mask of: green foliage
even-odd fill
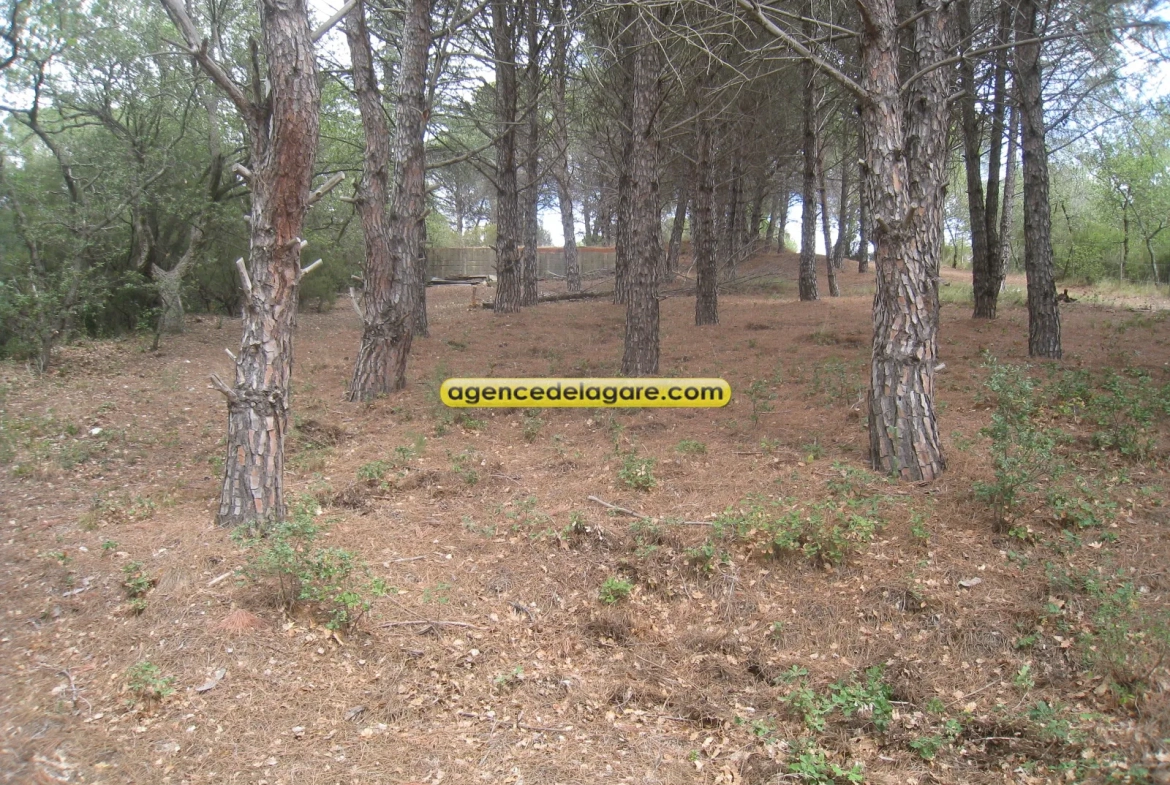
[[[373,577],[367,564],[352,552],[338,548],[317,546],[316,542],[324,529],[314,521],[310,508],[312,500],[303,498],[295,505],[293,513],[288,519],[273,526],[260,537],[239,529],[237,537],[248,551],[248,563],[240,570],[244,576],[257,583],[270,579],[276,580],[281,601],[289,609],[299,602],[306,602],[322,609],[328,617],[326,625],[329,629],[352,629],[370,608],[372,599],[386,594],[387,586],[381,578]]]
[[[140,614],[147,608],[145,597],[155,584],[155,580],[148,575],[143,564],[138,561],[133,561],[123,567],[124,578],[122,586],[129,600],[130,607],[133,613]]]
[[[879,499],[872,497],[855,498],[842,503],[832,501],[799,505],[792,499],[769,500],[759,495],[752,495],[722,513],[712,524],[716,537],[749,539],[769,548],[777,555],[798,554],[818,565],[838,565],[863,545],[869,543],[883,522],[878,513]]]
[[[682,439],[675,447],[676,451],[683,454],[695,455],[706,454],[707,448],[703,442],[691,439]]]
[[[884,680],[883,670],[879,665],[866,670],[863,681],[854,676],[848,680],[841,680],[830,685],[826,693],[818,693],[803,680],[783,699],[812,732],[824,732],[829,716],[839,713],[844,719],[857,715],[871,722],[879,732],[884,732],[892,720],[893,708],[891,701],[892,690]]]
[[[157,703],[175,692],[173,685],[175,680],[173,676],[163,676],[159,667],[146,659],[129,667],[126,672],[127,686],[137,699],[145,703]]]
[[[657,462],[654,458],[642,458],[632,452],[625,454],[622,458],[622,463],[617,472],[618,480],[627,488],[645,491],[649,491],[655,487],[657,482],[653,474],[653,469]]]
[[[610,576],[604,581],[599,589],[598,595],[601,602],[612,605],[628,598],[632,592],[633,584],[624,578],[616,576]]]
[[[772,411],[772,401],[776,398],[775,394],[771,389],[767,381],[757,379],[752,381],[748,386],[745,392],[752,406],[751,420],[753,424],[758,424],[760,415]]]
[[[475,486],[479,480],[479,474],[474,467],[480,464],[482,459],[479,453],[469,448],[453,456],[449,453],[452,463],[452,470],[467,486]]]
[[[839,783],[861,783],[866,781],[862,764],[856,763],[847,769],[826,759],[826,751],[808,742],[797,742],[793,746],[786,764],[788,775],[794,777],[799,781],[813,785],[835,785]]]
[[[524,440],[528,443],[533,443],[537,438],[545,422],[541,418],[539,409],[525,410],[523,420],[522,433]]]
[[[1037,483],[1058,473],[1061,467],[1055,454],[1058,436],[1039,422],[1040,407],[1035,385],[1024,366],[1000,365],[992,357],[988,362],[991,372],[987,384],[996,397],[996,405],[991,424],[981,431],[991,440],[995,482],[975,484],[976,496],[994,509],[998,526],[1005,527],[1013,519],[1026,493],[1035,490]]]

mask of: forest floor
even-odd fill
[[[229,377],[240,328],[234,320],[191,316],[189,331],[150,353],[148,336],[63,346],[56,366],[41,378],[10,362],[0,369],[0,782],[173,783],[721,783],[840,782],[909,783],[1170,782],[1170,416],[1170,300],[1150,297],[1136,309],[1079,300],[1062,306],[1065,361],[1031,365],[1032,388],[1008,366],[1026,363],[1027,310],[1007,296],[996,322],[971,321],[962,293],[968,272],[945,270],[937,401],[948,470],[939,482],[907,485],[868,471],[863,397],[870,343],[872,277],[841,272],[844,296],[805,304],[795,299],[795,255],[756,258],[719,302],[719,326],[693,327],[693,298],[677,292],[662,302],[662,375],[725,377],[735,393],[725,409],[448,410],[437,401],[437,383],[447,376],[616,376],[622,352],[624,310],[604,300],[549,303],[506,318],[472,307],[468,287],[429,289],[431,337],[415,341],[407,391],[363,406],[343,402],[360,327],[350,307],[299,317],[287,489],[301,527],[321,526],[320,542],[355,552],[389,588],[352,630],[333,631],[310,602],[286,611],[275,585],[235,573],[264,550],[213,526],[226,411],[207,374]],[[979,486],[1020,488],[1000,518]],[[996,442],[982,433],[998,412],[1005,425]],[[617,513],[590,496],[648,517]]]

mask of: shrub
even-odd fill
[[[629,597],[633,587],[632,583],[626,579],[615,576],[610,576],[603,583],[599,589],[599,598],[603,603],[610,604],[615,604]]]
[[[352,552],[338,548],[316,546],[316,541],[322,530],[315,522],[309,508],[310,500],[301,500],[295,507],[291,517],[269,529],[264,536],[251,536],[243,532],[239,538],[250,552],[248,563],[241,570],[243,575],[254,582],[275,578],[282,603],[290,610],[299,602],[308,602],[324,610],[328,617],[326,627],[333,630],[353,628],[370,608],[372,598],[383,596],[388,590],[383,580],[372,576],[368,565]]]
[[[145,703],[156,703],[174,693],[174,677],[169,676],[163,677],[157,665],[145,660],[128,668],[126,672],[127,682],[127,687],[137,698]]]
[[[657,482],[653,474],[653,469],[657,462],[655,458],[642,458],[633,453],[629,453],[623,457],[621,466],[618,471],[618,479],[627,488],[646,491],[650,490],[656,486]]]

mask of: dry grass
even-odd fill
[[[895,485],[865,472],[865,424],[850,396],[867,359],[871,281],[847,269],[841,276],[846,298],[799,304],[792,294],[794,256],[744,266],[734,294],[720,297],[721,325],[695,329],[691,299],[663,301],[663,374],[725,377],[738,392],[760,380],[769,405],[757,408],[741,394],[723,410],[544,410],[536,423],[522,411],[485,411],[458,421],[434,402],[435,381],[449,375],[613,374],[620,363],[622,310],[605,302],[561,302],[505,318],[466,308],[466,291],[431,290],[431,338],[416,341],[408,391],[368,405],[345,404],[340,396],[360,333],[347,311],[300,317],[297,340],[296,451],[311,455],[288,472],[288,492],[318,499],[332,525],[325,543],[354,550],[394,588],[357,632],[336,637],[309,613],[287,617],[270,589],[212,579],[244,564],[240,545],[211,524],[224,412],[204,381],[208,372],[226,373],[234,328],[202,323],[150,355],[131,340],[65,348],[59,371],[41,380],[3,365],[4,420],[14,453],[2,479],[3,657],[0,661],[0,781],[245,783],[774,783],[791,781],[792,742],[810,736],[789,700],[796,672],[816,693],[882,664],[899,715],[883,735],[865,717],[835,715],[815,738],[831,763],[863,762],[868,782],[1055,782],[1059,762],[1119,755],[1158,772],[1170,726],[1161,665],[1140,702],[1124,705],[1085,664],[1075,640],[1083,596],[1056,596],[1070,612],[1054,615],[1049,563],[1079,571],[1125,570],[1140,587],[1142,608],[1168,607],[1165,432],[1157,457],[1139,466],[1102,455],[1101,477],[1117,477],[1117,541],[1068,543],[1048,519],[1030,518],[1038,543],[996,534],[970,488],[990,476],[981,352],[1020,362],[1026,353],[1026,313],[1008,304],[996,323],[973,323],[962,307],[944,307],[938,398],[950,470],[933,486]],[[860,494],[879,497],[884,527],[844,563],[823,567],[699,525],[757,493],[805,506],[836,499],[845,480]],[[1095,369],[1128,365],[1164,379],[1170,350],[1167,322],[1078,302],[1064,309],[1067,366]],[[175,692],[153,706],[129,700],[127,669],[144,660],[172,679]],[[929,763],[908,745],[940,728],[936,705],[964,726],[961,737]],[[650,492],[622,487],[616,449],[658,459]],[[123,568],[137,560],[157,582],[139,615],[127,615]],[[1053,739],[1026,713],[1040,701],[1060,706],[1076,740]],[[632,583],[631,595],[609,607],[597,590],[612,575]],[[378,482],[359,478],[359,469],[419,448]],[[653,517],[651,522],[609,512],[588,495]],[[227,670],[222,684],[197,693],[218,667]],[[704,444],[703,452],[679,454],[683,439]]]

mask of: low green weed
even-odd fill
[[[657,485],[657,481],[653,474],[653,469],[657,462],[655,458],[641,457],[632,452],[623,456],[621,465],[618,470],[617,476],[622,485],[628,488],[637,490],[648,491],[652,489]]]
[[[175,680],[173,676],[163,676],[159,667],[149,661],[145,660],[129,667],[126,672],[127,688],[141,701],[148,704],[160,702],[175,692],[173,685]]]
[[[598,595],[601,602],[612,605],[628,598],[632,592],[633,584],[627,579],[616,576],[610,576],[603,583],[599,589]]]

